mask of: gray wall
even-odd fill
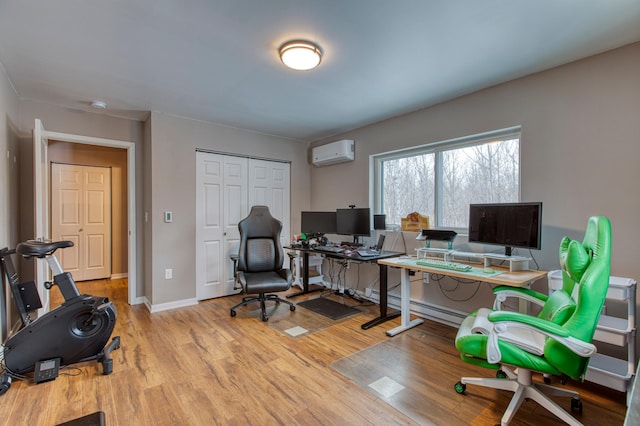
[[[145,164],[151,164],[150,186],[145,189],[152,192],[151,203],[147,208],[150,223],[145,229],[151,231],[145,240],[151,249],[151,277],[153,292],[151,301],[154,305],[195,298],[195,171],[196,149],[204,149],[287,161],[291,161],[291,207],[292,229],[299,229],[300,211],[309,207],[309,194],[310,170],[307,161],[308,143],[284,139],[276,137],[153,112],[151,116],[151,150],[145,153],[151,159],[145,158]],[[168,224],[163,221],[164,211],[173,211],[173,222]],[[166,280],[163,273],[166,268],[173,268],[173,279]]]
[[[311,179],[312,209],[369,205],[369,157],[378,153],[520,125],[522,129],[521,156],[521,200],[543,202],[543,250],[532,252],[542,269],[558,269],[557,251],[560,238],[566,234],[581,239],[587,218],[592,215],[606,215],[611,219],[613,230],[612,274],[640,280],[640,265],[637,260],[640,229],[638,225],[640,168],[640,42],[631,45],[487,89],[429,108],[362,128],[312,145],[343,139],[356,139],[356,161],[312,170]],[[491,297],[488,285],[479,289],[479,297],[468,298],[475,287],[463,286],[445,296],[437,285],[414,284],[411,296],[417,300],[428,300],[466,312],[487,304]],[[456,242],[464,247],[465,237],[460,235]],[[371,277],[367,283],[377,286]],[[416,245],[411,237],[407,243]]]
[[[138,211],[142,210],[142,197],[143,191],[142,182],[142,147],[144,123],[138,121],[70,109],[36,101],[22,100],[19,105],[20,131],[20,150],[21,160],[20,181],[21,199],[20,206],[21,226],[20,239],[23,240],[34,237],[33,198],[33,147],[32,134],[35,119],[39,118],[42,122],[45,130],[49,131],[132,142],[136,145],[136,200]],[[143,227],[142,216],[138,215],[136,219],[138,250],[136,254],[137,262],[137,296],[143,296],[143,270],[142,266],[143,258]],[[26,266],[23,270],[23,275],[26,280],[32,272]],[[29,260],[28,264],[32,270],[34,262]]]
[[[331,139],[352,138],[356,140],[356,162],[322,168],[309,168],[306,143],[155,113],[145,123],[76,111],[27,100],[18,101],[5,75],[0,77],[1,147],[16,146],[19,132],[20,146],[17,166],[12,166],[9,180],[0,182],[0,196],[4,200],[18,195],[9,189],[21,185],[20,214],[5,203],[0,226],[0,244],[12,245],[32,234],[31,176],[32,172],[31,132],[34,118],[41,118],[48,130],[136,142],[136,186],[138,202],[138,296],[145,295],[153,305],[195,298],[194,223],[195,148],[259,156],[291,161],[292,203],[292,234],[299,231],[299,212],[309,208],[325,210],[355,204],[362,207],[369,204],[369,156],[378,153],[518,125],[522,125],[522,199],[544,201],[543,251],[533,252],[543,269],[555,269],[557,244],[562,235],[580,236],[588,216],[601,213],[610,217],[614,227],[613,274],[637,278],[640,274],[634,258],[638,235],[635,217],[640,202],[634,188],[640,173],[635,163],[640,153],[640,84],[640,43],[632,45],[488,89],[430,108],[363,128]],[[475,298],[465,302],[454,302],[443,296],[435,286],[414,286],[414,297],[434,300],[467,312],[484,301]],[[162,223],[162,212],[166,210],[174,211],[175,219],[172,225]],[[168,267],[174,268],[174,280],[163,280],[163,270]],[[15,234],[16,226],[23,228],[20,237]],[[149,222],[144,223],[144,211],[149,212]],[[20,184],[14,177],[20,168]]]
[[[19,177],[20,165],[18,117],[19,111],[19,101],[4,72],[4,68],[0,65],[0,160],[2,165],[0,169],[0,248],[8,247],[13,248],[19,241],[20,218],[19,211],[19,201],[20,197],[19,184]],[[0,341],[4,341],[7,335],[7,331],[11,324],[17,319],[16,310],[0,303]],[[9,300],[7,292],[0,300]]]

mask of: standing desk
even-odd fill
[[[412,320],[410,318],[410,278],[409,271],[414,271],[439,274],[457,278],[470,279],[497,285],[503,285],[515,287],[528,287],[534,282],[547,276],[547,271],[531,270],[512,272],[507,268],[492,266],[491,269],[501,272],[500,274],[484,274],[481,272],[463,272],[419,265],[415,265],[416,258],[401,257],[390,259],[380,259],[377,264],[401,268],[401,325],[386,332],[387,336],[393,336],[418,325],[423,323],[423,319],[419,318]],[[383,299],[382,286],[381,284],[381,300]]]
[[[356,252],[346,253],[335,253],[322,251],[307,247],[293,247],[289,246],[285,249],[300,251],[303,255],[303,268],[302,281],[303,287],[301,291],[285,296],[288,298],[317,291],[324,289],[324,287],[315,288],[309,287],[308,259],[309,253],[318,254],[322,254],[330,258],[372,263],[377,263],[379,270],[380,296],[380,316],[362,325],[361,329],[368,329],[387,321],[400,316],[401,312],[388,313],[388,301],[386,296],[388,291],[388,265],[380,262],[384,259],[396,258],[404,254],[399,252],[383,251],[378,255],[374,256],[361,257]]]

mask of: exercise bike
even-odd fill
[[[0,381],[0,395],[6,392],[11,384],[12,378],[29,378],[26,374],[34,372],[33,379],[36,383],[56,379],[59,367],[92,360],[102,363],[103,375],[111,374],[113,370],[113,361],[110,356],[111,352],[120,347],[120,336],[115,336],[107,346],[116,322],[117,313],[115,305],[108,298],[80,294],[71,274],[64,271],[54,254],[55,250],[74,246],[72,241],[46,242],[31,240],[17,245],[16,250],[0,249],[0,260],[9,285],[14,302],[19,311],[22,327],[7,339],[3,348],[3,372]],[[57,285],[64,299],[61,305],[34,320],[30,317],[30,313],[43,307],[34,281],[20,283],[10,256],[16,253],[26,258],[45,259],[53,274],[53,281],[44,283],[48,290]]]

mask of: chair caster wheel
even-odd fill
[[[290,305],[290,311],[295,311],[296,307],[294,305]]]
[[[507,378],[507,374],[502,370],[498,370],[496,373],[496,378],[502,379],[506,379]]]
[[[571,411],[580,415],[582,415],[583,410],[583,406],[582,401],[578,398],[572,398],[571,403]]]
[[[269,319],[267,315],[265,314],[262,315],[262,320],[263,322],[267,322]]]
[[[547,384],[551,384],[551,379],[550,377],[544,376],[543,379],[544,383]]]
[[[466,384],[463,383],[459,381],[454,386],[455,391],[459,394],[463,394],[465,392],[466,388]]]
[[[232,309],[230,311],[230,315],[231,317],[235,317],[236,315],[236,311]]]

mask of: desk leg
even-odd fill
[[[360,327],[365,330],[397,317],[401,315],[398,311],[391,314],[387,314],[388,302],[388,292],[387,265],[378,264],[379,268],[380,296],[380,316],[377,318],[366,323]]]
[[[419,318],[412,320],[410,318],[410,280],[409,269],[402,268],[401,275],[401,325],[386,332],[387,336],[394,336],[413,327],[423,323],[423,319]]]
[[[309,281],[309,252],[305,250],[303,253],[303,274],[302,281],[303,287],[301,291],[294,293],[286,295],[286,298],[290,298],[318,291],[324,290],[324,286],[314,286],[310,288]]]

